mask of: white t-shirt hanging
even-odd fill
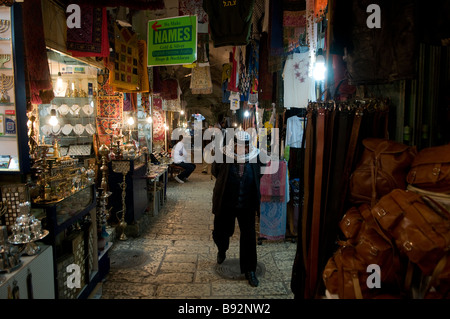
[[[240,107],[240,93],[238,92],[232,92],[231,90],[229,99],[230,101],[230,110],[238,110]]]
[[[306,108],[309,101],[316,101],[315,86],[315,82],[313,78],[309,76],[309,52],[303,53],[294,53],[291,59],[287,59],[285,65],[283,72],[284,88],[284,108]]]
[[[296,116],[292,116],[287,119],[286,132],[286,145],[288,145],[293,148],[301,148],[302,146],[303,135],[304,129],[306,122],[306,118],[301,118],[295,115]]]

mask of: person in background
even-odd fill
[[[184,145],[183,141],[184,137],[181,135],[176,145],[173,147],[172,152],[173,163],[185,169],[179,174],[175,176],[175,180],[179,183],[183,184],[196,168],[195,164],[187,162],[187,156],[188,154]]]
[[[256,215],[259,211],[261,194],[260,193],[261,163],[258,158],[259,150],[253,146],[250,134],[244,131],[239,131],[233,139],[224,148],[224,153],[228,158],[233,158],[233,162],[224,159],[223,163],[212,162],[212,174],[216,179],[213,191],[213,208],[214,220],[213,239],[218,249],[217,264],[223,263],[226,258],[226,252],[229,247],[230,238],[234,233],[236,217],[238,221],[240,232],[240,269],[252,287],[257,287],[259,282],[256,276],[257,258],[257,243],[255,225]],[[240,150],[244,146],[245,151]]]

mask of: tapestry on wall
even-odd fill
[[[162,99],[159,97],[154,97],[152,100],[153,105],[152,106],[153,128],[153,141],[155,144],[164,145],[165,141],[165,114],[162,108]]]
[[[109,81],[113,88],[117,91],[124,92],[137,91],[139,88],[139,74],[138,70],[139,66],[139,50],[137,34],[131,31],[127,28],[122,28],[116,24],[115,27],[115,58],[113,66],[111,66]]]
[[[66,44],[67,50],[75,57],[109,57],[109,42],[107,24],[107,18],[106,7],[95,7],[89,4],[80,4],[80,11],[82,12],[81,27],[79,28],[71,28],[67,27],[67,39]],[[72,13],[67,13],[68,17]]]
[[[111,145],[111,139],[112,135],[120,134],[119,133],[122,126],[123,118],[123,95],[118,95],[116,96],[99,96],[97,100],[97,115],[96,119],[99,145],[103,144],[107,145]]]

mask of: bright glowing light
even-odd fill
[[[58,125],[58,121],[59,122],[56,116],[51,116],[49,120],[49,124],[52,126],[54,126]]]
[[[59,122],[56,116],[56,111],[55,109],[51,109],[51,113],[50,114],[51,116],[49,120],[49,124],[52,126],[54,126],[58,125],[58,121]]]
[[[182,115],[184,115],[184,111],[182,109],[180,113]]]
[[[316,81],[321,81],[325,79],[326,68],[325,65],[325,60],[323,56],[324,55],[318,55],[316,59],[315,66],[314,64],[313,76]]]
[[[247,111],[245,111],[244,114],[245,117],[249,117],[250,113]]]
[[[164,126],[165,130],[168,130],[170,128],[165,124]]]
[[[152,123],[152,117],[150,116],[147,117],[147,122],[150,123]]]
[[[234,123],[233,126],[236,127],[237,127],[237,123]]]
[[[127,121],[129,126],[134,125],[135,122],[133,117],[129,117]]]

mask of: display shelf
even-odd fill
[[[98,259],[96,213],[96,204],[97,206],[95,185],[89,185],[81,190],[63,199],[47,203],[32,203],[32,210],[37,213],[42,209],[44,212],[43,227],[49,231],[49,235],[43,240],[44,243],[53,247],[53,261],[55,284],[55,292],[56,298],[70,298],[71,295],[75,298],[83,298],[90,293],[90,290],[94,288],[98,277]],[[66,268],[61,266],[67,263],[66,266],[72,263],[79,264],[80,262],[85,274],[84,278],[84,286],[73,296],[74,291],[67,292],[67,288],[63,284],[69,274],[62,273]],[[79,201],[80,205],[72,215],[62,217],[66,205]],[[79,250],[75,247],[80,247],[82,245],[83,256],[80,256]],[[86,217],[88,217],[89,223],[86,223]],[[77,227],[78,222],[84,222],[79,225]],[[71,232],[72,236],[68,236]]]
[[[16,133],[7,137],[2,135],[0,139],[0,155],[9,155],[17,159],[18,165],[13,168],[5,169],[0,170],[0,174],[4,175],[8,174],[16,176],[12,177],[19,179],[30,172],[30,163],[27,121],[27,106],[24,61],[25,61],[24,50],[22,7],[20,3],[15,3],[11,6],[0,6],[0,18],[10,21],[10,28],[2,33],[1,44],[1,53],[11,55],[10,60],[3,62],[12,67],[4,67],[0,69],[2,77],[2,103],[0,103],[0,114],[9,111],[14,111],[14,113],[10,114],[13,118],[10,123],[14,122],[14,129]],[[4,121],[1,125],[6,125]]]
[[[38,243],[40,250],[38,254],[31,256],[21,256],[22,264],[18,269],[8,274],[0,274],[0,276],[5,276],[5,281],[0,286],[0,299],[8,299],[8,287],[13,287],[15,281],[19,291],[20,299],[54,299],[55,297],[53,273],[52,251],[52,247]],[[32,291],[27,290],[31,288],[27,284],[27,278],[30,273],[32,277]]]

